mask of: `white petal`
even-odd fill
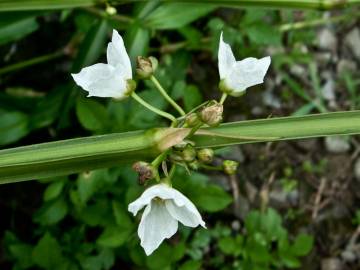
[[[219,45],[218,54],[218,67],[219,71],[220,79],[224,79],[231,71],[232,66],[236,63],[236,61],[231,49],[231,48],[228,44],[223,41],[223,33],[221,33]]]
[[[138,230],[138,235],[141,240],[141,245],[144,249],[146,254],[149,255],[156,249],[157,249],[164,239],[169,238],[175,234],[178,228],[178,221],[173,218],[169,213],[166,208],[164,202],[160,201],[152,201],[151,204],[147,205],[141,219]]]
[[[112,40],[113,41],[108,44],[107,51],[107,58],[108,64],[109,64],[115,67],[116,66],[120,66],[125,79],[132,79],[132,74],[131,63],[128,55],[125,48],[124,43],[122,38],[116,30],[113,30]]]
[[[225,79],[225,82],[228,87],[236,92],[241,92],[254,85],[262,83],[265,75],[270,65],[271,60],[269,56],[261,59],[251,58],[247,58],[241,61],[236,62],[232,67],[231,71]]]
[[[171,200],[166,200],[165,203],[167,209],[173,218],[174,218],[179,221],[186,226],[192,227],[196,227],[199,225],[203,226],[205,229],[205,223],[202,219],[200,214],[196,208],[192,203],[190,200],[187,200],[184,206],[178,206]]]
[[[123,98],[126,91],[126,82],[121,72],[121,67],[114,67],[110,65],[104,64],[99,63],[82,69],[79,73],[75,74],[71,74],[77,84],[90,93],[88,96],[109,97],[119,98]]]
[[[184,196],[179,192],[165,184],[157,184],[147,189],[138,199],[128,205],[128,211],[132,212],[135,216],[136,215],[138,211],[142,209],[144,206],[149,204],[153,198],[157,197],[162,199],[164,200],[169,199],[173,199],[177,198],[179,194],[186,198],[185,196]],[[181,203],[183,202],[178,202]]]

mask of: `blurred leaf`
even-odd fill
[[[113,265],[115,261],[115,255],[112,249],[107,248],[103,248],[101,252],[98,255],[86,257],[85,259],[81,260],[81,264],[83,268],[83,269],[90,270],[95,270],[110,269]]]
[[[254,44],[263,45],[269,45],[280,46],[281,44],[281,34],[279,30],[275,27],[269,24],[255,24],[257,25],[249,26],[246,28],[249,38]]]
[[[304,256],[308,254],[311,250],[313,246],[314,240],[315,239],[311,236],[306,234],[301,234],[297,236],[292,247],[291,248],[292,253],[297,256]]]
[[[17,261],[16,265],[18,266],[22,269],[26,269],[31,267],[34,263],[32,257],[33,246],[27,244],[23,244],[19,243],[21,244],[13,244],[9,246],[9,250],[11,254]]]
[[[191,194],[191,198],[196,206],[200,207],[206,211],[212,212],[216,212],[221,210],[227,207],[232,201],[232,197],[227,193],[220,187],[215,185],[207,185],[207,186],[193,190]]]
[[[202,103],[203,100],[202,97],[201,93],[197,87],[193,85],[190,85],[186,87],[184,93],[184,101],[185,111],[189,111]]]
[[[180,270],[197,270],[201,269],[201,261],[189,260],[191,261],[187,261],[180,266],[179,269]]]
[[[242,235],[237,235],[236,237],[232,237],[230,236],[222,238],[219,240],[218,244],[221,251],[228,255],[232,255],[237,256],[241,253],[243,243],[243,239],[244,240]]]
[[[86,129],[93,131],[105,131],[108,123],[108,117],[106,109],[103,105],[92,99],[78,98],[76,105],[76,113],[79,120],[82,126]]]
[[[48,185],[48,186],[45,191],[43,196],[44,200],[45,201],[49,201],[53,199],[54,199],[60,195],[62,191],[65,184],[65,182],[63,181],[56,181]]]
[[[105,45],[107,37],[108,27],[106,20],[101,20],[96,22],[86,34],[84,39],[79,48],[78,54],[73,64],[72,70],[75,72],[79,72],[82,68],[90,65],[94,63],[100,56],[104,51],[106,47]]]
[[[131,220],[127,211],[125,211],[126,208],[118,202],[114,201],[113,201],[112,205],[115,218],[116,222],[116,224],[123,228],[127,229],[131,229],[133,226],[133,224]]]
[[[103,186],[104,186],[105,179],[107,176],[107,170],[92,170],[94,171],[87,172],[80,174],[77,180],[77,186],[78,190],[79,198],[82,204],[86,204],[87,202],[93,195],[96,192]]]
[[[122,245],[128,240],[130,233],[131,235],[131,230],[116,226],[108,226],[99,237],[97,240],[97,244],[101,245],[101,246],[114,248]]]
[[[146,56],[149,46],[150,34],[149,30],[142,27],[138,24],[134,23],[127,30],[125,36],[125,38],[127,46],[127,51],[129,55],[133,67],[135,67],[135,63],[137,55],[138,56]]]
[[[42,10],[59,9],[70,8],[95,5],[94,4],[99,2],[99,0],[55,0],[57,1],[49,0],[34,1],[24,0],[0,0],[0,11],[9,11],[38,10]]]
[[[39,241],[35,247],[32,254],[33,259],[36,264],[43,269],[52,270],[60,269],[62,264],[64,263],[63,257],[62,253],[61,248],[56,239],[54,238],[47,231]]]
[[[66,215],[68,212],[68,207],[66,202],[64,198],[60,197],[54,201],[50,201],[44,204],[38,211],[34,216],[34,221],[40,224],[45,225],[52,225],[57,223],[63,219]]]
[[[33,32],[37,30],[39,26],[36,20],[36,13],[33,12],[29,13],[11,12],[9,13],[1,14],[0,29],[0,45],[13,41],[18,40]],[[1,6],[1,1],[0,4]]]
[[[0,111],[0,145],[4,145],[9,144],[15,142],[25,136],[30,132],[28,125],[28,120],[29,122],[28,116],[20,112],[4,112]]]
[[[172,248],[166,243],[162,243],[159,248],[154,251],[151,255],[146,258],[146,265],[147,265],[149,269],[164,269],[171,264],[172,252]]]
[[[147,27],[155,29],[171,29],[178,28],[184,26],[205,15],[215,9],[216,5],[209,5],[186,3],[164,3],[152,12],[146,19],[144,23]]]

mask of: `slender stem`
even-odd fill
[[[161,85],[159,81],[152,75],[150,78],[151,80],[159,91],[168,102],[180,113],[180,115],[184,116],[186,114],[182,108],[169,96],[165,90]]]
[[[223,104],[225,101],[228,95],[225,93],[223,93],[220,100],[220,104]]]
[[[186,137],[187,138],[189,138],[194,135],[197,130],[200,129],[203,124],[204,123],[200,123],[198,124],[192,128],[190,132]]]
[[[64,55],[63,51],[57,51],[57,52],[37,57],[27,60],[24,61],[0,68],[0,75],[5,74],[10,72],[19,70],[30,66],[49,61],[55,59]]]
[[[142,105],[148,109],[159,115],[164,117],[168,119],[173,122],[177,122],[176,118],[172,115],[157,108],[151,105],[144,100],[134,92],[131,95],[132,99],[133,98]]]
[[[159,182],[161,181],[160,176],[158,170],[158,169],[160,165],[166,158],[169,152],[169,150],[165,151],[159,155],[153,160],[151,164],[155,169],[156,173],[155,178],[157,182]]]
[[[218,171],[222,171],[223,169],[223,167],[221,166],[214,166],[203,164],[201,164],[200,167],[207,170]]]

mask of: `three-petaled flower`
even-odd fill
[[[230,95],[234,96],[238,96],[242,94],[247,88],[257,84],[263,83],[264,77],[270,65],[271,60],[270,56],[259,59],[251,57],[245,59],[240,61],[236,61],[230,46],[223,41],[223,34],[221,33],[218,52],[218,66],[220,78],[221,80],[220,85],[220,89],[224,92]]]
[[[145,207],[138,229],[138,235],[141,241],[141,245],[144,249],[146,254],[150,255],[153,251],[159,247],[163,240],[169,238],[175,234],[178,228],[178,221],[180,221],[183,225],[191,227],[196,227],[200,225],[205,228],[205,223],[202,219],[200,214],[192,202],[180,192],[165,184],[158,184],[149,188],[136,200],[128,205],[128,210],[135,215],[144,207]]]
[[[107,60],[108,64],[98,63],[88,67],[84,68],[77,74],[71,74],[76,83],[84,89],[89,92],[88,96],[109,97],[120,99],[127,97],[134,89],[134,83],[132,80],[132,69],[130,60],[125,48],[124,43],[122,38],[116,30],[113,29],[112,40],[107,47]]]

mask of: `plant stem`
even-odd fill
[[[192,128],[190,132],[186,137],[187,138],[189,138],[194,135],[197,130],[200,129],[203,124],[204,123],[200,123],[198,124],[194,127]]]
[[[151,105],[144,100],[134,92],[131,95],[132,99],[133,98],[142,105],[153,112],[168,119],[173,122],[177,122],[176,118],[172,115],[157,108]]]
[[[228,95],[225,93],[223,93],[220,100],[220,104],[223,104],[225,101]]]
[[[0,68],[0,75],[2,75],[10,72],[15,71],[34,65],[42,63],[55,59],[64,55],[63,51],[57,51],[57,52],[37,57],[27,60],[24,61]]]
[[[159,81],[152,75],[150,78],[151,80],[162,95],[180,114],[180,115],[184,116],[186,114],[182,108],[169,96],[165,90],[161,85]]]

